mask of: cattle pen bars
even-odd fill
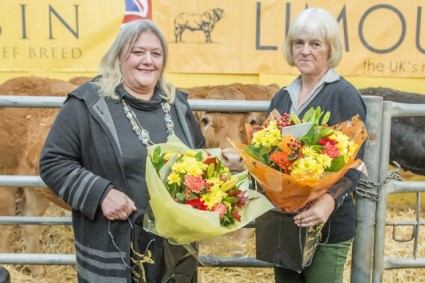
[[[366,125],[369,135],[366,145],[365,161],[368,171],[368,180],[362,183],[356,192],[357,218],[357,231],[353,246],[351,273],[351,282],[356,283],[372,282],[377,283],[382,281],[383,271],[387,269],[400,268],[425,268],[425,258],[418,258],[416,249],[419,236],[419,228],[425,224],[419,217],[420,203],[420,193],[425,191],[425,182],[402,182],[393,180],[388,177],[388,169],[391,123],[391,117],[410,116],[425,116],[425,105],[419,104],[406,104],[383,101],[381,97],[369,96],[363,96],[368,108]],[[398,225],[409,225],[415,227],[415,232],[411,239],[415,240],[413,258],[396,258],[384,257],[385,228],[388,224],[394,227]],[[416,221],[405,222],[386,222],[387,195],[401,192],[417,192]],[[269,101],[198,100],[188,100],[193,111],[200,110],[222,112],[264,112],[268,110]],[[0,264],[34,264],[71,265],[76,263],[75,255],[69,254],[0,254]],[[65,97],[38,96],[11,96],[0,95],[0,107],[29,107],[38,108],[61,107]],[[0,224],[70,225],[70,218],[64,217],[15,217],[0,217]],[[13,187],[34,187],[45,186],[39,176],[20,176],[2,175],[0,179],[0,186]],[[271,267],[271,265],[251,257],[245,258],[217,258],[217,267]],[[201,261],[211,261],[206,257],[201,257]]]

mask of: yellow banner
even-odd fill
[[[409,77],[425,77],[425,0],[410,1],[392,0],[381,1],[335,0],[320,0],[310,1],[288,0],[284,1],[268,0],[85,0],[39,0],[35,1],[1,0],[0,5],[0,72],[95,72],[101,58],[114,39],[122,23],[137,17],[151,17],[161,28],[169,42],[170,55],[167,73],[283,74],[298,74],[297,70],[287,65],[281,53],[280,46],[287,30],[294,17],[307,6],[325,8],[339,21],[344,42],[344,56],[338,70],[342,75],[358,76]]]
[[[339,21],[344,42],[344,53],[343,60],[338,69],[342,75],[417,77],[425,77],[425,69],[425,1],[402,1],[388,0],[384,1],[332,0],[301,1],[297,0],[278,1],[270,0],[221,0],[187,1],[155,0],[153,18],[162,28],[170,42],[170,63],[167,69],[171,72],[260,73],[283,74],[298,74],[297,70],[287,65],[281,53],[280,47],[285,37],[286,31],[295,16],[307,6],[325,8]]]
[[[124,11],[124,2],[107,0],[97,1],[90,0],[82,1],[60,1],[46,0],[28,1],[2,0],[0,4],[0,21],[1,34],[0,49],[1,71],[12,71],[17,72],[50,70],[52,72],[81,71],[95,71],[102,56],[106,51],[108,45],[112,43],[123,19]]]

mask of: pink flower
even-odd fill
[[[205,182],[202,177],[203,176],[197,176],[185,175],[185,180],[184,184],[187,188],[188,189],[195,193],[200,192],[205,186]]]
[[[212,211],[215,211],[219,213],[219,217],[221,218],[222,217],[226,214],[227,210],[227,207],[222,203],[217,203],[212,209]]]

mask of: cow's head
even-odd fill
[[[215,17],[214,17],[216,21],[220,20],[223,16],[224,10],[220,8],[217,8],[213,9],[213,12]]]
[[[195,115],[201,130],[206,140],[207,147],[214,148],[221,148],[222,152],[221,158],[224,164],[233,172],[239,172],[245,170],[245,165],[241,157],[232,146],[229,140],[237,144],[242,143],[247,144],[247,136],[245,130],[245,123],[253,125],[262,123],[265,118],[265,112],[238,113],[218,112],[195,111]],[[236,100],[270,100],[273,95],[277,90],[277,86],[269,88],[264,86],[252,85],[232,84],[234,85],[211,87],[200,87],[187,90],[191,99]]]
[[[241,157],[233,147],[230,142],[231,141],[237,144],[242,143],[246,144],[247,140],[245,130],[245,123],[257,124],[262,122],[264,118],[264,113],[225,113],[200,111],[195,114],[200,125],[201,130],[206,140],[207,147],[214,148],[221,148],[222,155],[221,158],[224,165],[228,166],[231,171],[235,172],[235,171],[239,172],[245,170],[245,165]]]

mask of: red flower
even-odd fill
[[[235,210],[231,212],[232,217],[236,220],[240,222],[241,220],[241,216],[240,216],[238,211],[236,210]]]
[[[207,206],[204,205],[204,201],[199,198],[196,199],[188,200],[184,203],[191,205],[194,208],[200,210],[207,210]]]
[[[322,138],[317,142],[321,145],[326,146],[324,145],[329,144],[336,145],[337,143],[337,141],[325,138]]]
[[[214,168],[216,168],[218,163],[217,164],[217,159],[214,157],[210,157],[206,159],[202,162],[207,165],[214,164]]]
[[[337,146],[337,141],[332,140],[328,139],[321,139],[317,142],[320,144],[324,146],[324,148],[322,151],[323,153],[327,155],[331,158],[335,158],[341,155],[341,153]]]

